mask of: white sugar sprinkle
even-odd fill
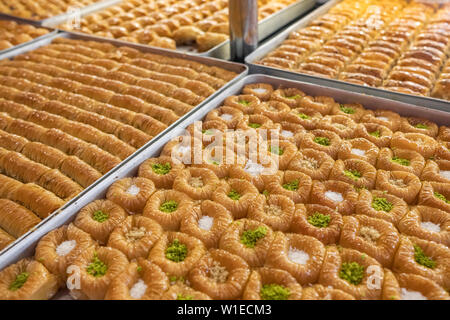
[[[379,116],[377,117],[376,118],[383,121],[389,121],[389,119],[387,117]]]
[[[286,130],[282,130],[281,133],[282,136],[288,138],[293,137],[294,133],[293,135],[293,132]]]
[[[255,163],[254,163],[250,160],[249,160],[246,165],[244,169],[246,172],[254,176],[260,175],[264,170],[264,168],[261,164]]]
[[[229,121],[234,117],[230,114],[223,114],[220,116],[223,120],[228,121]]]
[[[141,299],[142,297],[145,293],[148,287],[142,279],[141,279],[137,281],[130,290],[129,292],[131,297],[134,299]]]
[[[401,288],[401,296],[402,300],[429,300],[419,292],[417,291],[410,291],[404,288]]]
[[[140,190],[141,189],[137,186],[133,184],[134,185],[132,185],[127,189],[126,193],[130,194],[134,196],[138,194],[139,194]]]
[[[56,252],[58,256],[65,256],[68,254],[76,247],[77,243],[75,240],[69,240],[63,242],[56,248]]]
[[[288,257],[292,262],[303,265],[306,265],[310,257],[309,258],[309,254],[301,250],[299,250],[295,248],[290,247],[288,253]]]
[[[434,232],[439,233],[441,230],[440,225],[430,222],[421,222],[421,227],[432,232]]]
[[[214,219],[214,218],[207,216],[203,216],[198,220],[198,224],[199,228],[204,230],[209,231],[212,227]]]
[[[450,171],[445,171],[441,170],[440,173],[440,174],[443,178],[448,179],[450,180]]]
[[[324,196],[331,200],[335,202],[342,202],[344,199],[341,193],[330,191],[326,191]]]
[[[359,156],[363,156],[365,155],[365,151],[360,149],[354,148],[352,150],[351,148],[351,153]]]
[[[252,90],[258,94],[264,94],[268,91],[264,88],[255,88]]]

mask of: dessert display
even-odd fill
[[[327,13],[315,19],[307,26],[293,32],[280,46],[256,63],[267,66],[315,76],[330,78],[364,86],[376,87],[402,93],[449,100],[450,84],[450,73],[448,56],[450,45],[450,7],[449,3],[437,4],[428,2],[399,0],[394,1],[384,0],[343,0],[330,9]]]
[[[198,52],[205,52],[229,39],[228,6],[228,0],[126,0],[116,5],[83,17],[79,26],[75,25],[70,21],[60,26],[61,30],[78,31],[98,36],[170,49],[175,49],[185,46],[194,46]],[[258,16],[260,21],[295,2],[298,0],[258,0]]]
[[[49,33],[49,30],[45,28],[40,28],[27,24],[23,24],[8,20],[0,20],[0,51],[8,49],[20,44],[28,42],[34,39]]]
[[[81,271],[81,287],[68,289],[74,299],[246,299],[278,300],[379,299],[390,300],[413,299],[450,299],[450,183],[448,150],[449,128],[421,118],[403,117],[391,111],[367,109],[356,101],[345,104],[328,97],[308,95],[296,88],[277,88],[264,83],[246,85],[240,94],[225,99],[221,106],[209,112],[203,121],[190,125],[185,132],[195,134],[176,137],[164,146],[159,157],[147,159],[140,165],[137,176],[123,178],[110,186],[104,199],[96,200],[82,209],[73,222],[50,232],[41,239],[32,258],[25,259],[0,271],[0,299],[49,298],[56,292],[55,287],[66,288],[73,267]],[[28,275],[31,268],[37,268],[39,277]],[[257,152],[250,147],[251,139],[256,139]],[[240,143],[238,132],[245,133],[244,143]]]
[[[60,38],[53,39],[53,43],[0,62],[0,250],[21,236],[121,162],[237,75],[233,72],[192,61],[142,52],[128,47],[116,47],[108,43]],[[86,213],[88,220],[78,218],[76,225],[87,230],[96,230],[96,241],[106,241],[116,224],[110,221],[121,222],[129,212],[142,212],[147,199],[161,184],[154,185],[151,180],[138,178],[116,184],[107,195],[111,202],[95,205]],[[107,209],[112,213],[107,228],[97,229],[101,224],[92,224],[89,213]],[[131,197],[127,192],[133,186],[141,191],[142,198]]]
[[[95,3],[102,0],[53,0],[49,1],[43,0],[0,0],[0,12],[22,18],[34,20],[41,20],[66,13],[72,10],[84,7]]]

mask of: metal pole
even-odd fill
[[[231,61],[244,62],[245,57],[257,48],[258,44],[258,9],[257,0],[229,0],[229,16]]]

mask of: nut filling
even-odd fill
[[[126,239],[131,242],[137,241],[139,240],[146,235],[146,229],[143,227],[138,228],[134,227],[129,232],[125,234]]]
[[[209,278],[213,279],[214,281],[218,283],[222,283],[226,282],[227,279],[229,274],[228,270],[217,261],[214,261],[212,265],[208,268],[208,272],[207,273]]]
[[[200,188],[204,186],[204,185],[203,181],[201,177],[191,177],[188,182],[189,184],[190,185],[195,188]]]
[[[265,204],[264,211],[270,215],[279,216],[282,214],[282,210],[281,207],[277,206],[278,205],[274,205],[270,204],[272,205],[266,205]]]
[[[377,241],[380,237],[381,236],[379,232],[375,229],[370,227],[364,226],[360,228],[359,232],[359,236],[365,240],[374,244],[376,244]]]
[[[306,157],[300,161],[301,166],[309,169],[314,170],[319,168],[319,164],[317,160],[312,158],[308,158]]]

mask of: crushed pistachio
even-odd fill
[[[301,98],[301,95],[297,94],[296,95],[290,96],[285,96],[285,98],[293,100],[300,98]]]
[[[177,208],[178,207],[178,203],[176,201],[170,200],[161,204],[160,209],[160,211],[168,213],[174,212]]]
[[[315,137],[314,140],[315,143],[325,146],[329,146],[330,145],[330,141],[329,138],[325,137]]]
[[[177,300],[193,300],[193,296],[189,295],[184,295],[180,293],[178,294],[177,295]]]
[[[264,190],[262,193],[264,196],[269,197],[270,194],[269,194],[268,190]]]
[[[227,196],[233,200],[239,200],[241,196],[236,190],[232,189],[228,194]]]
[[[350,169],[351,170],[344,170],[344,175],[349,178],[355,181],[357,181],[361,178],[362,174],[359,171]]]
[[[137,269],[138,272],[141,272],[142,271],[142,267],[140,266],[138,266]]]
[[[21,272],[23,273],[18,274],[15,279],[11,284],[9,287],[9,290],[14,291],[18,290],[19,289],[25,284],[28,279],[29,275],[29,273],[25,272]]]
[[[263,285],[260,291],[260,296],[262,300],[287,300],[290,294],[290,290],[287,288],[281,285],[275,284],[266,284],[264,285]]]
[[[343,113],[348,114],[353,114],[355,113],[355,109],[350,107],[348,107],[344,106],[346,105],[340,104],[340,109]]]
[[[339,273],[339,277],[344,280],[354,285],[356,285],[360,284],[364,276],[364,267],[356,262],[350,262],[352,263],[343,262]]]
[[[155,173],[159,175],[164,175],[168,174],[171,170],[171,164],[169,163],[162,164],[158,163],[156,163],[151,166],[154,173]]]
[[[272,153],[280,156],[283,155],[284,151],[283,148],[277,147],[271,147],[273,146],[269,147],[269,151]]]
[[[381,134],[379,130],[373,132],[369,132],[369,135],[379,138],[381,137]]]
[[[391,161],[392,162],[405,166],[410,166],[410,160],[401,158],[396,156],[392,158]]]
[[[250,230],[244,231],[241,237],[241,243],[243,243],[246,247],[250,248],[254,248],[258,240],[264,238],[267,233],[267,228],[261,226],[253,230]]]
[[[420,129],[429,129],[429,126],[425,124],[420,123],[418,124],[417,124],[413,127]]]
[[[391,203],[385,198],[378,197],[374,197],[372,201],[372,208],[376,210],[377,211],[382,211],[389,212],[393,209],[394,205]]]
[[[252,128],[256,129],[261,127],[261,124],[257,123],[249,123],[248,126]]]
[[[178,239],[175,239],[170,246],[168,246],[165,252],[165,254],[166,258],[172,261],[177,262],[181,262],[185,260],[187,256],[187,252],[188,252],[186,245],[180,243]]]
[[[211,129],[206,129],[208,130],[202,130],[202,133],[206,135],[211,135],[215,132]]]
[[[299,113],[297,114],[299,118],[300,117],[302,119],[306,119],[304,120],[310,119],[310,116],[307,115],[303,113]]]
[[[251,105],[249,104],[252,103],[246,100],[239,100],[238,103],[245,106]]]
[[[419,264],[432,269],[436,267],[436,262],[425,254],[421,247],[417,245],[414,245],[414,255],[415,261]]]
[[[98,258],[97,254],[94,254],[94,256],[91,262],[87,267],[86,271],[90,274],[95,277],[101,277],[105,275],[108,269],[107,265]]]
[[[445,196],[438,192],[434,192],[434,196],[439,199],[443,201],[448,204],[450,204],[450,200],[448,200]]]
[[[330,215],[326,215],[318,212],[313,213],[315,214],[309,216],[307,219],[308,222],[312,225],[318,228],[327,228],[331,220],[331,216]]]
[[[94,212],[92,216],[93,220],[94,220],[101,223],[105,222],[109,218],[109,214],[104,212],[100,210],[98,210]]]
[[[284,184],[283,185],[282,187],[287,190],[291,191],[295,191],[298,190],[299,186],[299,180],[295,179],[297,180],[294,180],[288,183]]]

